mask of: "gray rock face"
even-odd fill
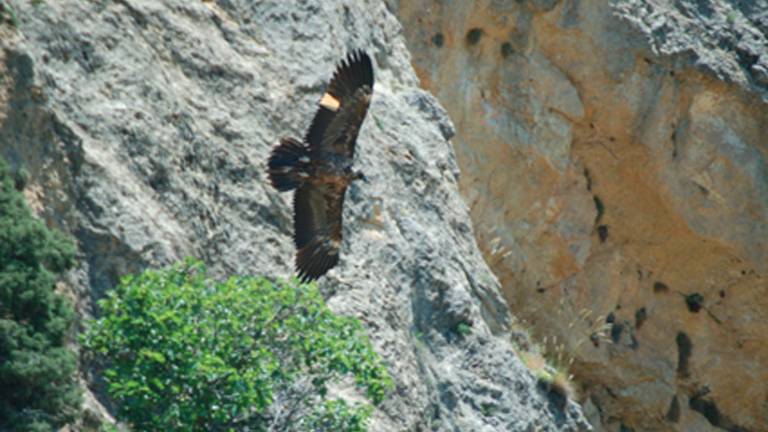
[[[764,101],[768,101],[768,0],[730,0],[708,1],[680,0],[674,2],[654,0],[617,0],[614,11],[641,32],[650,44],[655,54],[679,57],[681,65],[691,63],[705,71],[710,72],[725,82],[733,82],[745,89],[759,94]]]
[[[241,273],[292,274],[293,252],[289,194],[279,194],[267,184],[264,168],[268,152],[282,135],[302,136],[336,62],[353,48],[365,48],[377,62],[375,96],[358,142],[357,167],[366,171],[370,184],[354,184],[347,195],[342,260],[320,283],[335,311],[360,317],[379,352],[385,357],[398,388],[374,415],[371,431],[419,431],[582,430],[589,428],[578,407],[569,402],[564,411],[551,402],[513,352],[508,333],[509,316],[499,286],[476,247],[466,207],[457,190],[458,168],[449,140],[455,131],[445,112],[431,95],[419,89],[397,21],[381,1],[122,0],[107,2],[66,0],[37,3],[12,1],[20,27],[0,26],[0,152],[16,167],[24,167],[32,174],[26,197],[42,217],[77,238],[82,263],[69,281],[83,316],[91,313],[92,302],[127,272],[168,264],[190,254],[204,259],[218,275]],[[469,326],[471,333],[459,332],[459,324]]]

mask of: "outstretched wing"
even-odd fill
[[[296,267],[299,278],[305,282],[319,278],[338,263],[341,242],[343,201],[345,190],[338,192],[328,188],[307,183],[296,190],[294,197],[294,240],[298,251],[296,257]]]
[[[310,147],[310,151],[315,155],[319,155],[331,153],[342,154],[350,158],[354,156],[354,147],[360,127],[365,117],[374,85],[373,68],[371,58],[363,51],[359,50],[351,53],[337,68],[331,81],[322,97],[317,111],[306,136],[306,141]]]

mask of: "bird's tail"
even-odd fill
[[[270,181],[275,188],[280,191],[289,191],[299,187],[308,175],[309,161],[310,163],[308,147],[303,144],[299,141],[293,138],[283,138],[278,146],[273,149],[268,162],[268,173]]]

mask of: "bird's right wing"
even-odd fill
[[[296,190],[294,197],[294,239],[297,249],[296,266],[299,277],[302,281],[317,279],[338,263],[341,242],[342,206],[345,190],[338,192],[326,190],[321,187],[311,184],[305,184]]]

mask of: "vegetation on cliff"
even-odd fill
[[[107,361],[105,376],[109,392],[119,406],[119,414],[138,430],[313,430],[364,431],[372,408],[369,403],[351,404],[328,396],[328,386],[356,384],[373,404],[381,402],[391,383],[388,373],[370,344],[358,320],[332,314],[315,286],[283,281],[274,282],[262,277],[233,277],[221,282],[210,280],[202,263],[190,260],[163,271],[147,271],[137,276],[128,276],[100,302],[102,317],[92,323],[83,345]]]
[[[75,419],[79,409],[81,397],[75,376],[77,362],[75,354],[65,345],[75,316],[67,299],[55,291],[56,275],[72,267],[74,260],[74,244],[59,232],[48,229],[43,222],[33,217],[19,190],[23,187],[24,175],[13,176],[5,162],[0,159],[0,390],[0,431],[47,431],[54,430]]]

